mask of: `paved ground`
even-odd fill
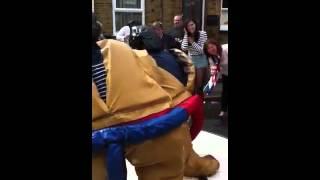
[[[220,100],[222,89],[222,85],[223,84],[219,83],[217,85],[210,96],[207,96],[205,106],[205,120],[203,130],[228,138],[228,127],[227,125],[228,117],[227,114],[225,117],[221,118],[218,116],[220,111]]]

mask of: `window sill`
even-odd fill
[[[220,25],[220,31],[228,31],[228,25]]]

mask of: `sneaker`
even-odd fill
[[[220,117],[224,116],[224,111],[221,111],[219,115]]]

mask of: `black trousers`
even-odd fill
[[[228,106],[228,76],[224,75],[222,75],[222,87],[223,85],[222,90],[221,105],[221,111],[227,112]]]

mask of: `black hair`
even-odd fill
[[[141,24],[141,23],[135,20],[130,20],[127,25],[130,27],[135,26],[137,26]]]
[[[190,19],[186,20],[184,24],[184,28],[187,30],[188,36],[189,37],[194,37],[194,41],[197,42],[198,42],[200,35],[199,29],[197,21],[196,21],[193,19]],[[195,26],[196,26],[194,34],[191,34],[191,32],[189,32],[187,27],[188,27],[189,22],[192,22],[190,21],[194,22]]]
[[[156,33],[154,32],[153,28],[144,26],[144,27],[141,28],[141,32],[136,36],[131,39],[130,38],[129,44],[133,49],[137,49],[140,50],[145,49],[149,52],[154,52],[161,51],[163,50],[162,43],[160,39]]]
[[[102,31],[101,26],[98,24],[97,19],[94,13],[92,13],[92,42],[94,43],[99,40],[99,37]]]

